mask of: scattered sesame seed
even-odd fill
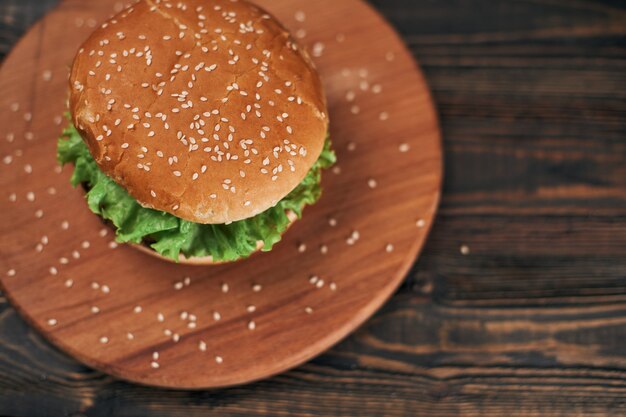
[[[58,273],[58,272],[57,268],[53,266],[49,268],[49,271],[51,275],[57,275]]]
[[[324,255],[328,253],[328,249],[327,245],[321,245],[320,248],[320,253]]]
[[[329,285],[330,290],[332,291],[336,291],[337,287],[336,283],[335,282],[331,282]]]
[[[69,228],[69,222],[66,220],[65,220],[61,222],[61,229],[64,230],[68,230]]]
[[[222,283],[221,285],[221,289],[222,293],[228,293],[229,289],[229,287],[227,283]]]
[[[99,307],[95,306],[92,306],[91,309],[91,313],[94,314],[98,314],[100,311]]]
[[[9,269],[7,272],[7,276],[12,277],[16,275],[16,270],[14,269]]]
[[[215,321],[219,321],[221,319],[221,315],[218,311],[214,311],[213,314],[213,318]]]
[[[143,310],[141,306],[139,305],[138,305],[134,307],[133,312],[137,314],[142,312]]]
[[[109,338],[105,336],[104,336],[99,339],[99,340],[101,344],[107,344],[109,342]]]
[[[251,330],[255,330],[256,328],[256,323],[253,321],[249,321],[248,324],[248,329]]]
[[[460,253],[463,255],[468,255],[470,254],[470,250],[469,246],[465,245],[461,245],[460,249]]]
[[[313,309],[311,307],[307,306],[306,308],[305,306],[305,311],[307,314],[311,314],[313,313]]]
[[[128,331],[126,336],[128,340],[134,340],[134,334],[130,332],[129,333]]]
[[[158,369],[160,366],[158,362],[154,361],[151,362],[151,367],[155,369]]]
[[[215,359],[216,363],[220,364],[223,363],[223,358],[220,356],[215,356]]]
[[[49,318],[47,322],[49,326],[56,326],[58,322],[56,319],[52,318]]]
[[[386,112],[381,112],[379,116],[379,118],[381,121],[385,121],[389,119],[389,114]]]
[[[118,247],[118,246],[117,242],[113,241],[112,241],[110,242],[109,242],[108,246],[110,249],[114,249]]]
[[[262,285],[258,284],[254,284],[252,287],[253,292],[259,293],[262,289]]]
[[[403,143],[399,145],[399,150],[401,153],[405,153],[409,151],[410,147],[407,143]]]
[[[328,221],[330,226],[333,227],[337,226],[337,220],[334,218],[329,218],[329,220]]]
[[[374,178],[368,180],[368,184],[369,188],[374,189],[377,187],[377,182]]]
[[[248,305],[246,309],[248,313],[252,313],[256,311],[256,306],[252,305]]]
[[[305,21],[306,20],[306,16],[304,12],[302,11],[297,11],[295,14],[295,19],[296,21],[301,23]]]
[[[306,247],[307,248],[305,243],[300,243],[297,248],[299,253],[303,253],[306,251]]]
[[[74,282],[72,279],[67,279],[64,284],[65,284],[65,287],[70,288],[73,286]]]
[[[385,249],[387,253],[389,253],[393,252],[394,248],[393,244],[390,243],[386,245]]]
[[[205,352],[207,350],[207,346],[205,342],[201,340],[198,345],[199,350],[203,352]]]
[[[416,226],[420,228],[423,228],[425,225],[425,220],[421,219],[418,219],[416,222]]]
[[[157,320],[160,322],[164,322],[165,319],[163,314],[159,312],[157,315]]]

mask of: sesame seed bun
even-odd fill
[[[115,16],[95,31],[79,50],[72,67],[70,79],[70,109],[74,125],[82,135],[100,169],[122,186],[143,206],[167,212],[185,220],[206,224],[223,224],[252,217],[275,205],[301,182],[322,151],[328,126],[325,98],[319,77],[310,59],[278,21],[263,10],[245,1],[221,0],[142,0]]]

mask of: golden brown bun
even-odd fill
[[[178,262],[179,264],[203,266],[224,264],[226,262],[214,262],[211,256],[205,257],[197,257],[187,258],[180,253]],[[174,263],[173,259],[163,256],[148,246],[139,244],[131,244],[131,247],[133,247],[144,253],[163,260]],[[287,211],[287,215],[290,221],[288,228],[297,220],[297,216],[293,211]],[[262,249],[264,245],[264,241],[258,241],[255,253]]]
[[[81,133],[100,169],[125,188],[143,206],[157,209],[196,223],[221,224],[252,217],[275,205],[301,182],[322,151],[328,124],[325,100],[320,80],[309,57],[271,15],[245,1],[219,0],[143,0],[114,17],[93,33],[79,51],[73,64],[70,80],[70,107],[74,124]]]

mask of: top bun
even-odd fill
[[[276,19],[260,8],[242,0],[142,0],[115,16],[98,28],[82,46],[74,61],[70,78],[70,108],[75,127],[80,131],[100,169],[122,186],[143,206],[163,211],[196,223],[221,224],[252,217],[276,204],[301,182],[322,151],[328,126],[325,98],[319,77],[309,57]]]

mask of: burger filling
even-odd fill
[[[321,170],[331,166],[337,161],[327,136],[323,151],[304,179],[293,191],[271,208],[251,218],[227,224],[199,224],[179,218],[169,213],[143,207],[123,188],[100,170],[77,130],[71,125],[63,133],[58,142],[57,155],[59,163],[63,165],[70,163],[75,166],[71,179],[72,186],[82,184],[87,190],[86,197],[89,209],[111,224],[115,228],[118,242],[127,243],[146,244],[161,255],[178,261],[181,254],[187,258],[211,256],[214,262],[232,261],[248,257],[257,250],[257,242],[263,241],[263,251],[269,251],[291,223],[288,215],[290,211],[300,217],[305,206],[315,203],[321,196]]]

